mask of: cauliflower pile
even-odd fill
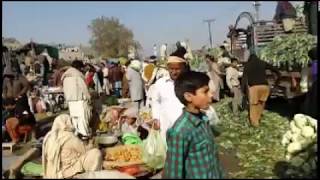
[[[312,147],[314,151],[317,152],[317,120],[312,118],[309,116],[302,114],[297,114],[294,116],[294,120],[290,122],[290,130],[285,133],[282,140],[281,144],[287,147],[286,152],[286,159],[289,160],[293,157],[297,155],[301,152],[306,150]]]

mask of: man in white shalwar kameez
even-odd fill
[[[63,89],[66,101],[68,104],[70,115],[77,134],[79,134],[85,137],[91,137],[91,130],[89,126],[89,123],[92,116],[91,97],[87,86],[85,80],[83,73],[81,72],[84,66],[81,61],[75,60],[72,65],[62,76],[63,85]]]
[[[152,109],[152,115],[153,119],[154,119],[160,123],[160,134],[165,141],[167,131],[174,123],[182,113],[183,105],[178,99],[175,94],[174,87],[174,82],[182,72],[186,70],[186,61],[182,58],[175,56],[169,56],[167,64],[170,76],[165,76],[161,78],[155,83],[153,91],[151,107]]]
[[[130,98],[134,107],[138,110],[144,105],[144,98],[143,81],[140,72],[141,68],[141,64],[139,60],[132,60],[128,68],[126,73],[126,77],[128,81],[129,87]]]

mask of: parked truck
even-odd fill
[[[284,37],[290,35],[284,31],[282,23],[280,23],[273,21],[255,21],[251,13],[247,12],[242,12],[238,17],[235,23],[235,25],[231,27],[228,36],[231,40],[231,53],[239,59],[241,63],[245,63],[247,60],[250,53],[254,52],[258,54],[261,49],[265,47],[274,40],[275,37]],[[300,96],[304,94],[304,93],[299,86],[299,83],[301,79],[301,73],[302,67],[298,67],[293,69],[288,70],[287,68],[279,68],[280,74],[281,72],[280,83],[275,87],[275,80],[274,76],[271,71],[267,70],[267,75],[269,83],[271,87],[271,97],[282,97],[286,99],[292,99]],[[303,19],[297,17],[294,29],[291,33],[304,34],[308,32],[308,29]],[[245,28],[238,28],[239,22],[241,19],[246,19],[249,21],[249,25]]]

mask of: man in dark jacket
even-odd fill
[[[280,76],[280,72],[276,68],[259,59],[256,54],[251,54],[249,58],[247,63],[245,64],[241,86],[244,93],[248,95],[249,99],[249,117],[251,125],[257,127],[259,126],[259,122],[265,106],[265,102],[266,102],[270,93],[270,87],[269,89],[266,73],[266,69],[270,69],[277,74],[276,84],[278,84]]]

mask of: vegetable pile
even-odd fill
[[[124,57],[120,57],[119,59],[119,63],[122,65],[125,65],[128,61],[128,59]]]
[[[218,47],[213,47],[215,48],[210,48],[207,50],[202,50],[202,52],[201,53],[193,54],[193,58],[189,60],[190,65],[191,69],[197,71],[204,72],[208,71],[207,63],[205,61],[205,54],[208,54],[212,56],[216,59],[221,58],[222,52],[220,48]]]
[[[196,54],[192,57],[194,58],[189,60],[191,69],[195,71],[198,71],[203,72],[207,69],[205,69],[206,65],[206,63],[203,56],[198,54]]]
[[[316,177],[317,161],[317,120],[314,119],[306,115],[300,114],[296,114],[293,121],[290,122],[290,129],[283,136],[282,145],[286,147],[286,159],[290,165],[286,173],[287,177]]]
[[[231,98],[226,98],[213,105],[221,122],[215,129],[221,133],[215,137],[216,143],[220,146],[219,150],[225,149],[229,151],[236,151],[236,156],[239,160],[239,165],[241,170],[235,173],[230,172],[227,174],[228,178],[278,178],[279,176],[274,172],[277,164],[282,161],[285,161],[285,149],[281,144],[282,137],[289,127],[289,119],[283,117],[276,113],[265,110],[263,114],[259,128],[255,128],[249,127],[248,122],[247,124],[248,115],[247,111],[241,112],[239,120],[235,120],[235,118],[230,107]]]
[[[261,59],[271,64],[280,68],[288,68],[289,71],[298,67],[306,67],[310,61],[310,59],[308,56],[308,51],[313,48],[316,43],[316,40],[314,36],[305,33],[303,34],[291,34],[287,36],[276,36],[271,43],[268,43],[268,45],[260,50],[258,54]]]

